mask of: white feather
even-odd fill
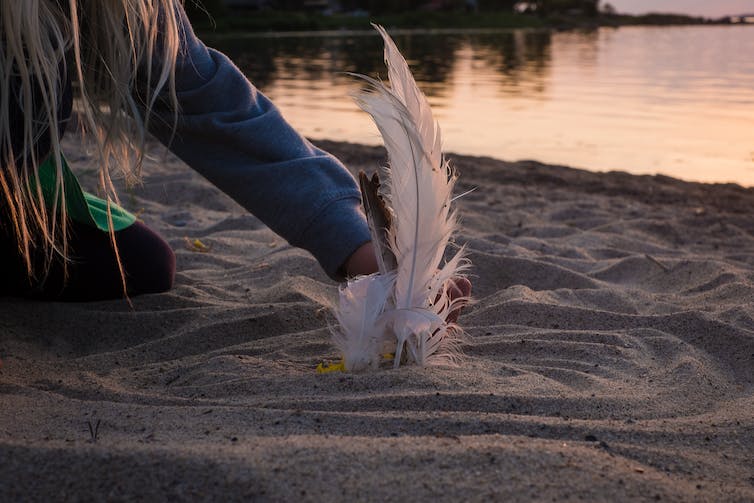
[[[409,360],[421,365],[454,362],[459,354],[460,328],[444,321],[461,300],[451,302],[448,290],[452,281],[466,266],[463,248],[447,263],[442,264],[446,248],[457,224],[455,213],[450,209],[455,176],[441,152],[441,131],[433,117],[428,101],[416,84],[406,62],[385,30],[375,25],[385,44],[385,61],[388,67],[390,87],[377,80],[362,76],[370,85],[370,89],[356,97],[361,108],[371,115],[383,138],[388,153],[389,167],[382,168],[383,195],[392,215],[391,227],[388,231],[388,241],[397,261],[394,280],[390,282],[391,292],[372,295],[385,299],[378,325],[393,337],[396,345],[395,367],[401,363],[405,346]],[[340,321],[344,308],[366,301],[363,289],[356,291],[357,284],[347,286],[345,290],[355,289],[345,298],[341,292]],[[344,337],[358,337],[358,330],[352,334],[342,323]]]
[[[357,372],[377,367],[379,363],[379,354],[385,335],[385,326],[379,319],[392,292],[392,285],[395,278],[394,274],[374,274],[356,278],[340,289],[339,307],[335,314],[340,327],[333,332],[333,338],[337,346],[343,354],[346,370]]]

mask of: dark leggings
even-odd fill
[[[88,301],[120,298],[124,297],[123,285],[109,233],[75,222],[70,223],[68,278],[64,282],[64,268],[61,260],[57,260],[52,264],[49,274],[43,281],[31,279],[26,275],[26,268],[17,248],[15,237],[0,228],[0,294],[40,299],[67,301]],[[115,232],[116,240],[129,296],[168,291],[172,286],[175,273],[175,255],[169,245],[158,235],[144,224],[138,221],[125,229]],[[41,264],[39,257],[35,257],[35,263]],[[40,269],[38,275],[43,276]]]

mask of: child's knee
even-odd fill
[[[129,294],[134,295],[150,293],[161,293],[171,289],[174,282],[176,267],[176,259],[174,251],[164,239],[141,222],[137,222],[122,232],[118,238],[122,261],[126,276]]]
[[[154,267],[150,283],[152,290],[148,293],[157,293],[169,291],[173,287],[176,269],[176,259],[175,254],[171,247],[165,241],[160,238],[160,243],[153,258],[154,261],[153,266]]]

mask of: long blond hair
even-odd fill
[[[35,145],[43,134],[49,135],[51,157],[55,160],[61,159],[61,140],[59,132],[60,106],[66,83],[61,77],[61,69],[71,79],[75,93],[75,108],[83,129],[93,138],[100,164],[99,195],[108,200],[118,201],[110,173],[116,168],[130,181],[137,179],[141,170],[145,140],[151,113],[159,97],[166,92],[173,109],[177,111],[174,75],[181,37],[179,11],[183,0],[1,0],[0,10],[0,150],[3,154],[0,167],[0,206],[5,206],[2,224],[15,235],[29,275],[46,275],[55,256],[68,258],[67,216],[61,163],[57,162],[57,183],[52,204],[46,206],[36,172],[48,153],[36,152]],[[23,112],[23,124],[11,123],[14,100]],[[34,250],[41,250],[45,259],[41,271],[35,271]],[[12,128],[16,128],[16,152],[14,146]],[[19,152],[18,134],[24,138]]]

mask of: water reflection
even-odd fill
[[[394,38],[410,65],[417,81],[428,84],[424,91],[428,96],[450,94],[448,88],[453,86],[452,74],[459,58],[472,57],[476,68],[492,68],[502,77],[500,81],[503,91],[517,94],[544,91],[544,76],[548,70],[551,54],[550,49],[552,33],[544,31],[526,31],[520,30],[494,33],[452,32],[442,34],[424,33],[397,33]],[[265,36],[210,39],[213,45],[230,56],[259,88],[271,87],[277,80],[297,80],[317,86],[316,82],[339,82],[342,73],[351,72],[374,76],[386,74],[382,58],[381,40],[371,32],[343,35],[334,34],[299,36]],[[536,80],[537,85],[529,88],[520,84]]]
[[[618,169],[636,173],[663,173],[692,180],[733,181],[754,186],[754,58],[754,38],[750,27],[641,27],[560,33],[524,30],[492,32],[392,33],[443,126],[446,150],[509,159],[527,158],[596,170]],[[345,71],[385,77],[381,40],[374,32],[253,36],[231,39],[204,39],[230,55],[252,81],[276,102],[288,119],[307,136],[376,144],[381,141],[368,117],[357,109],[350,96],[360,85]]]

